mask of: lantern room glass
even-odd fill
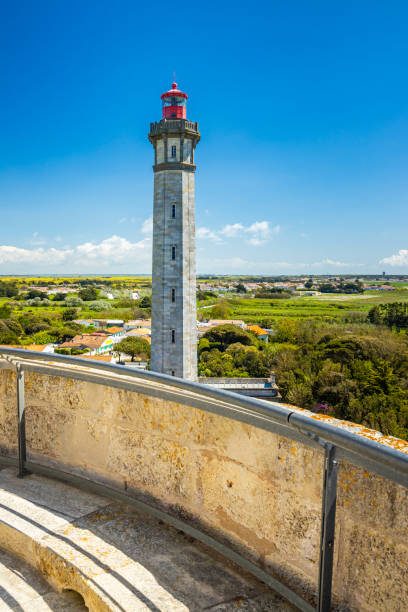
[[[178,96],[170,96],[163,98],[162,105],[163,103],[163,107],[172,106],[177,106],[182,107],[186,106],[186,100],[184,97]]]

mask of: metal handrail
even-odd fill
[[[0,347],[0,368],[15,368],[17,376],[17,391],[19,460],[2,457],[0,460],[19,465],[19,473],[22,477],[27,470],[61,478],[79,487],[83,486],[139,507],[177,527],[208,545],[250,572],[285,597],[300,609],[309,612],[316,609],[320,612],[330,610],[333,561],[338,461],[342,460],[357,465],[402,485],[408,487],[408,455],[400,451],[327,422],[314,419],[302,412],[273,402],[267,402],[163,374],[132,369],[128,367],[94,361],[90,362],[87,358],[40,353],[23,349]],[[235,551],[182,520],[118,490],[63,471],[27,461],[25,444],[24,371],[53,375],[114,387],[181,403],[266,430],[313,447],[325,453],[324,458],[319,582],[318,587],[318,604],[316,608],[264,570]]]

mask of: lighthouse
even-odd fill
[[[194,151],[199,140],[198,123],[187,120],[186,108],[188,96],[173,82],[171,89],[162,94],[162,120],[150,124],[149,140],[154,148],[153,266],[152,275],[152,323],[151,370],[195,381],[197,375],[196,289],[195,252],[195,174]]]

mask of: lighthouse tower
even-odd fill
[[[151,124],[148,137],[154,148],[154,155],[153,265],[152,286],[152,329],[151,370],[195,381],[197,375],[196,291],[195,260],[195,216],[194,149],[200,138],[198,123],[187,120],[186,115],[187,94],[179,90],[175,81],[170,90],[162,94],[162,120]]]

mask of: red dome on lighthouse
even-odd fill
[[[171,89],[161,95],[162,103],[162,119],[181,118],[186,118],[186,102],[188,95],[180,90],[179,90],[176,82],[173,81]]]

